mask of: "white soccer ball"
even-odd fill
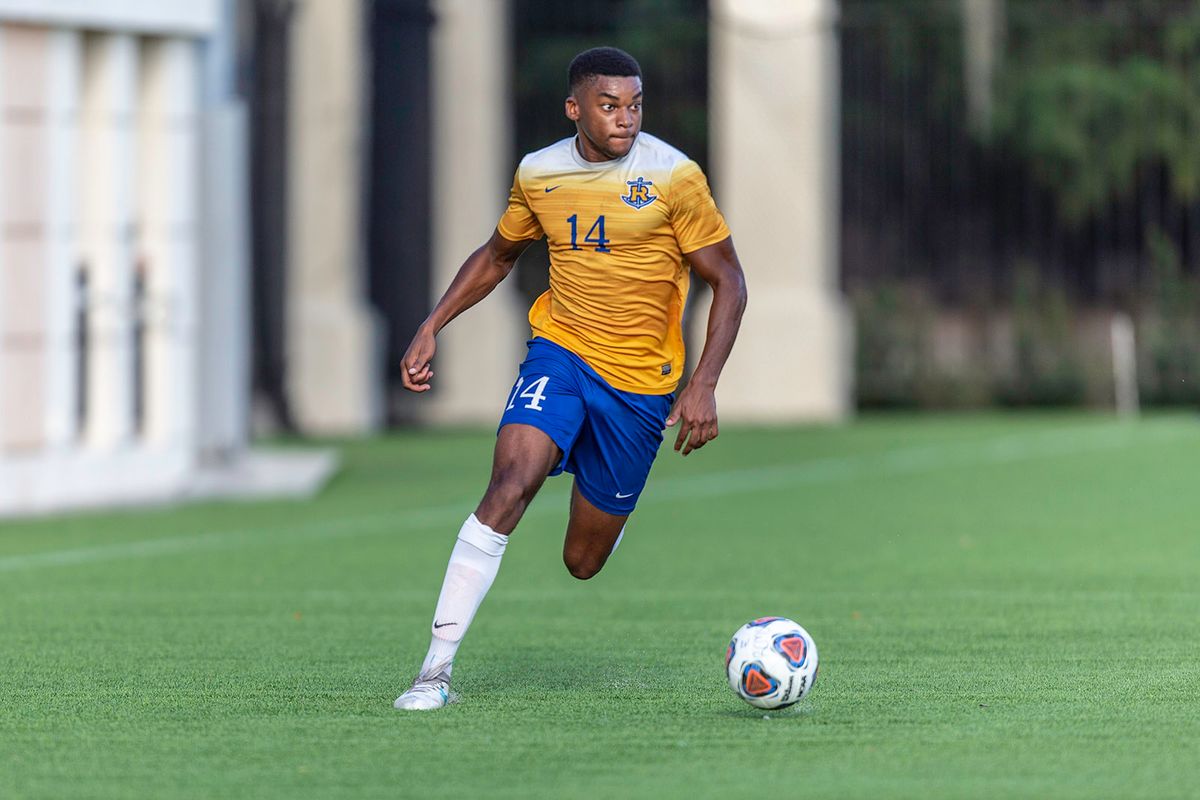
[[[810,691],[816,680],[818,669],[818,655],[815,643],[806,630],[794,621],[781,617],[763,617],[747,623],[736,631],[729,645],[726,656],[726,672],[730,687],[742,699],[754,706],[766,709],[780,709],[794,704]]]

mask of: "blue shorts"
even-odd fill
[[[546,433],[562,449],[562,458],[549,474],[553,476],[565,471],[574,474],[579,492],[597,508],[613,515],[627,515],[633,512],[661,443],[666,420],[675,395],[645,395],[614,389],[576,354],[543,338],[528,341],[528,355],[520,367],[518,380],[511,391],[499,427],[515,423],[531,425]]]

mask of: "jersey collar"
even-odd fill
[[[578,132],[570,141],[570,151],[573,159],[579,167],[591,170],[602,170],[626,163],[630,160],[639,143],[641,134],[639,132],[629,150],[625,155],[617,159],[598,162],[591,162],[583,158],[579,151],[578,138]]]

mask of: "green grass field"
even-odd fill
[[[1200,418],[1171,414],[1128,425],[1095,415],[876,417],[843,429],[727,430],[716,443],[686,459],[664,451],[619,552],[592,582],[571,579],[559,558],[569,479],[550,481],[514,538],[499,576],[459,654],[455,677],[462,704],[426,715],[391,709],[424,655],[432,611],[454,535],[486,481],[492,438],[488,432],[409,434],[343,446],[345,470],[319,498],[307,503],[219,504],[0,524],[0,798],[267,798],[475,797],[1196,798],[1200,791]],[[790,615],[809,628],[821,651],[821,680],[795,708],[767,716],[733,697],[721,671],[727,638],[745,620],[765,614]]]

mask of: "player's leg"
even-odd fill
[[[588,579],[600,572],[622,538],[626,521],[634,509],[644,487],[662,439],[663,424],[670,408],[673,396],[646,396],[615,390],[597,376],[584,391],[587,415],[567,464],[567,469],[575,474],[568,528],[564,543],[563,560],[573,577]]]
[[[568,570],[574,577],[584,580],[591,578],[601,570],[609,557],[615,550],[623,531],[628,515],[611,514],[598,508],[580,494],[577,481],[572,490],[569,521],[564,543],[563,560]]]
[[[489,485],[474,514],[463,523],[453,549],[433,619],[430,648],[412,688],[395,701],[396,708],[425,709],[443,707],[449,699],[449,681],[455,655],[483,599],[495,579],[509,536],[548,475],[559,474],[578,434],[583,418],[583,403],[569,363],[564,363],[559,353],[534,340],[500,422]]]
[[[495,578],[511,532],[561,456],[560,448],[545,432],[525,424],[508,424],[500,430],[494,452],[492,473],[487,490],[477,509],[462,526],[452,554],[435,612],[431,645],[424,668],[451,662],[479,606]]]
[[[479,607],[495,579],[511,532],[561,456],[560,447],[544,432],[530,425],[510,424],[500,429],[494,453],[492,473],[487,490],[476,511],[463,523],[452,551],[432,623],[431,642],[420,672],[412,687],[394,702],[397,709],[426,710],[441,707],[452,700],[449,685],[455,655]]]
[[[486,491],[474,514],[477,519],[497,532],[507,535],[513,531],[528,506],[554,468],[562,460],[562,450],[546,432],[528,424],[513,423],[500,428],[494,453],[491,477]]]

